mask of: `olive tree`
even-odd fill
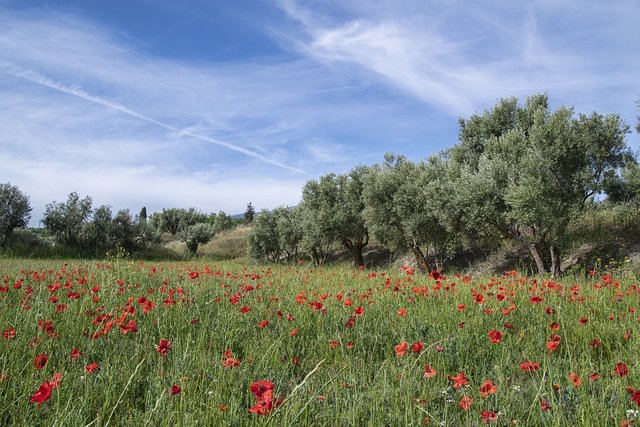
[[[320,265],[326,258],[328,249],[333,242],[337,242],[350,251],[355,266],[364,265],[363,248],[369,243],[369,233],[362,214],[364,209],[363,191],[365,178],[368,172],[368,168],[362,166],[353,169],[349,174],[340,175],[332,174],[324,175],[318,180],[311,180],[306,183],[302,192],[302,201],[300,207],[303,226],[303,244],[309,252],[314,262]]]
[[[15,228],[26,227],[29,221],[32,208],[29,201],[29,197],[22,193],[17,186],[8,183],[4,184],[0,184],[0,246],[4,246]]]
[[[596,114],[575,116],[571,108],[561,107],[554,111],[549,110],[547,95],[536,95],[527,99],[524,106],[520,106],[515,98],[501,100],[494,108],[460,121],[459,143],[448,152],[448,173],[454,176],[449,185],[448,227],[470,234],[481,232],[514,240],[527,247],[540,275],[549,272],[554,276],[560,275],[560,244],[570,222],[584,207],[587,200],[603,190],[606,176],[632,161],[631,153],[624,138],[629,129],[618,116]]]
[[[66,202],[52,202],[46,206],[43,218],[43,223],[45,227],[56,239],[60,243],[70,248],[80,248],[82,228],[84,223],[90,216],[92,212],[92,200],[88,195],[82,200],[76,192],[70,193]]]
[[[434,158],[427,162],[413,163],[404,157],[386,154],[384,164],[373,167],[366,179],[364,189],[364,210],[363,215],[367,226],[378,240],[393,250],[410,250],[414,255],[417,265],[423,272],[431,271],[431,263],[428,255],[431,250],[435,255],[448,239],[445,227],[440,223],[437,213],[441,206],[439,202],[436,180],[443,166]]]

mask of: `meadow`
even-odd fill
[[[510,271],[495,277],[473,277],[461,275],[418,274],[408,267],[383,270],[353,269],[345,266],[251,265],[234,262],[41,261],[0,259],[0,425],[231,425],[417,426],[422,425],[634,425],[640,409],[639,325],[640,291],[632,274],[593,271],[583,277],[553,281]]]

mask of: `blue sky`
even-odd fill
[[[105,204],[138,212],[143,205],[151,212],[167,207],[195,207],[205,212],[242,213],[249,201],[258,209],[297,204],[305,181],[330,172],[345,172],[356,165],[379,163],[387,151],[402,154],[417,161],[457,143],[458,119],[490,107],[501,97],[548,92],[553,107],[572,104],[577,112],[616,113],[635,126],[640,92],[638,41],[640,37],[640,4],[635,0],[604,2],[600,0],[465,1],[419,0],[264,1],[146,0],[0,0],[0,182],[11,182],[31,197],[33,226],[39,224],[46,203],[65,200],[71,191],[94,198],[94,206]],[[636,132],[627,139],[635,151],[640,145]]]

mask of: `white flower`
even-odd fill
[[[626,409],[626,414],[627,418],[638,418],[640,415],[640,411],[633,409],[628,409],[627,411]]]
[[[519,385],[515,385],[514,384],[513,389],[516,392],[520,392],[521,390],[521,386]]]

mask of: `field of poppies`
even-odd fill
[[[558,282],[522,276],[514,270],[495,277],[420,275],[406,267],[391,271],[355,270],[346,267],[250,266],[234,263],[177,262],[172,263],[0,260],[0,425],[322,425],[337,426],[384,425],[633,425],[640,414],[640,332],[640,290],[633,275],[595,272],[582,279],[566,278]]]

